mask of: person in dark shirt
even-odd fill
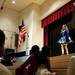
[[[48,58],[50,55],[50,48],[48,46],[44,46],[42,49],[42,50],[39,57],[39,63],[38,61],[39,66],[35,75],[56,75],[56,72],[52,72],[50,64],[50,60],[49,62]]]
[[[38,61],[39,51],[39,47],[36,45],[32,46],[32,47],[30,51],[30,57],[20,66],[16,69],[16,75],[35,75],[36,72],[38,67]]]
[[[44,64],[46,68],[50,71],[52,71],[50,66],[48,62],[48,57],[50,57],[50,48],[47,46],[43,46],[39,57],[39,66],[42,64]]]

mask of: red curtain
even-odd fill
[[[44,29],[44,45],[48,46],[48,27],[47,27],[45,28]]]
[[[54,22],[67,15],[73,11],[73,2],[71,1],[65,5],[61,8],[53,13],[42,20],[42,26],[44,29],[44,45],[47,45],[48,47],[48,25],[49,25]]]
[[[55,12],[51,14],[42,20],[42,27],[45,27],[49,25],[55,21],[59,19],[73,11],[73,2],[70,2],[68,3],[61,8]]]

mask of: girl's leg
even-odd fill
[[[68,44],[65,44],[64,47],[68,56],[69,53],[68,50]]]
[[[64,53],[64,45],[62,43],[61,46],[62,56]]]

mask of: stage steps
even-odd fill
[[[75,55],[74,53],[72,54],[60,56],[49,57],[48,60],[49,58],[49,62],[51,66],[52,70],[58,73],[58,75],[68,75],[66,74],[67,72],[68,64],[70,60],[71,56]]]

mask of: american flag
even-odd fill
[[[22,23],[19,27],[19,33],[18,42],[18,46],[21,47],[21,46],[25,40],[25,36],[27,32],[26,28],[24,24],[24,21],[22,19]]]

